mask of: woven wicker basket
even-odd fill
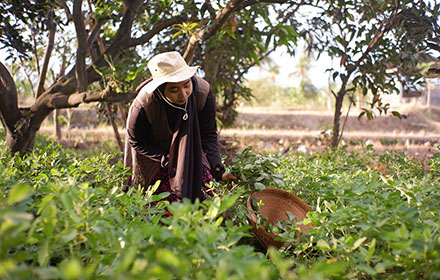
[[[265,230],[265,226],[269,223],[274,224],[278,221],[288,220],[287,212],[292,213],[296,218],[296,222],[300,222],[306,218],[306,213],[311,209],[306,203],[296,196],[283,190],[275,188],[268,188],[261,192],[255,192],[250,195],[247,202],[247,211],[251,218],[249,221],[253,228],[252,230],[265,247],[273,246],[277,248],[280,248],[288,244],[274,239],[280,236]],[[251,196],[263,202],[263,206],[259,209],[261,215],[267,219],[267,222],[263,225],[256,227],[257,217],[252,208],[251,203]],[[313,226],[309,224],[307,225],[298,225],[301,231],[306,231]]]

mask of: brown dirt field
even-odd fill
[[[251,145],[256,151],[279,152],[293,152],[304,147],[309,151],[321,151],[328,148],[328,136],[324,132],[331,128],[333,120],[333,112],[324,110],[308,110],[269,108],[239,108],[239,115],[233,127],[221,131],[222,138],[241,147]],[[440,143],[440,108],[428,107],[411,107],[407,106],[396,109],[407,118],[399,119],[390,115],[384,116],[378,116],[372,120],[367,120],[366,118],[358,119],[359,111],[353,109],[346,121],[343,137],[344,143],[363,141],[367,144],[372,144],[377,153],[382,153],[387,150],[393,150],[406,153],[411,156],[419,158],[429,158],[437,151],[437,147]],[[340,121],[345,119],[344,113]]]
[[[255,152],[280,152],[289,153],[306,148],[307,151],[322,151],[328,148],[328,137],[323,133],[331,127],[333,118],[333,112],[324,110],[305,110],[289,108],[275,108],[243,107],[238,109],[239,114],[235,123],[231,128],[225,128],[220,131],[220,140],[229,153],[248,146],[252,146]],[[365,118],[358,120],[359,111],[353,110],[348,117],[343,135],[344,143],[363,141],[367,144],[372,144],[377,153],[382,153],[387,150],[403,152],[413,157],[424,159],[431,158],[440,143],[440,108],[430,107],[411,107],[407,106],[396,109],[407,118],[401,119],[390,116],[378,116],[370,121]],[[72,120],[73,128],[63,128],[63,139],[61,143],[67,147],[71,147],[83,151],[93,148],[109,152],[113,152],[118,150],[114,134],[110,126],[98,126],[89,112],[84,113],[76,112],[73,116],[78,115]],[[53,135],[53,127],[49,125],[44,125],[41,130],[42,133]],[[119,133],[124,140],[124,129],[120,126]],[[349,146],[354,150],[360,146]],[[345,118],[345,112],[342,117],[342,122]],[[89,124],[83,123],[88,120]],[[86,114],[85,118],[80,116]]]

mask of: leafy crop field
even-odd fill
[[[22,158],[12,155],[2,146],[0,152],[0,279],[9,279],[440,279],[440,153],[435,153],[426,166],[395,151],[376,155],[371,146],[362,146],[355,152],[348,152],[348,146],[334,152],[284,155],[254,153],[250,147],[239,152],[232,160],[231,171],[238,175],[239,181],[227,184],[212,183],[215,194],[210,200],[193,204],[186,201],[169,205],[163,202],[150,206],[151,202],[160,200],[168,194],[153,195],[154,186],[144,193],[134,187],[127,192],[121,191],[125,170],[120,162],[112,160],[117,154],[101,154],[86,158],[47,139],[40,137],[34,152]],[[279,250],[273,248],[263,249],[251,234],[245,211],[245,204],[249,193],[271,186],[285,189],[303,199],[312,209],[304,223],[313,223],[313,229],[298,235],[298,229],[294,220],[283,227],[274,224],[271,229],[291,245]],[[172,213],[172,217],[163,217],[165,206]]]

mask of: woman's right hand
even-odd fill
[[[222,181],[226,182],[230,181],[234,181],[237,180],[237,177],[231,173],[230,172],[226,172],[224,173],[223,173],[222,177]]]

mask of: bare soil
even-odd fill
[[[325,110],[309,110],[270,108],[239,108],[239,115],[233,127],[220,131],[223,139],[240,147],[251,146],[257,151],[277,152],[314,151],[322,151],[328,148],[330,133],[333,121],[334,112]],[[360,111],[354,110],[347,116],[343,115],[340,122],[345,123],[342,140],[342,144],[351,142],[368,144],[372,144],[377,153],[382,153],[388,150],[403,152],[413,157],[424,159],[431,157],[440,144],[440,108],[407,106],[407,107],[396,108],[404,117],[400,119],[391,115],[377,116],[372,121],[365,118],[358,119]],[[361,146],[348,146],[353,150]]]
[[[305,110],[290,108],[279,108],[241,107],[236,121],[232,127],[220,129],[220,139],[224,148],[223,152],[231,154],[240,149],[251,145],[255,152],[275,152],[290,153],[298,151],[322,151],[328,149],[329,133],[333,120],[333,112],[325,110]],[[372,144],[377,153],[382,153],[388,150],[403,152],[413,157],[425,160],[431,157],[437,151],[440,144],[440,108],[406,106],[408,107],[395,108],[405,117],[401,119],[389,115],[379,116],[372,120],[358,119],[359,111],[353,109],[347,118],[343,133],[342,144],[351,142],[368,144]],[[70,130],[65,126],[63,130],[63,138],[61,142],[64,146],[74,148],[83,152],[92,149],[115,153],[118,149],[112,128],[108,125],[99,125],[94,113],[84,110],[78,109],[72,116]],[[41,131],[46,134],[53,135],[53,125],[47,124],[42,127]],[[124,129],[121,124],[118,131],[124,140]],[[360,145],[354,146],[349,145],[350,149],[359,149]],[[341,121],[344,122],[346,115],[342,115]]]

